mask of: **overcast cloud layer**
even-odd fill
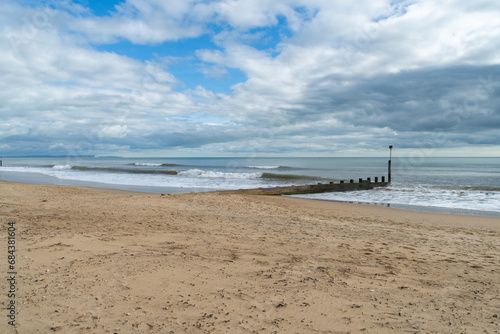
[[[32,155],[219,156],[284,154],[294,156],[358,156],[387,154],[387,145],[394,145],[402,155],[481,155],[500,156],[500,3],[496,0],[395,1],[375,0],[342,1],[320,0],[167,0],[126,0],[110,8],[106,15],[97,16],[88,1],[16,1],[4,0],[0,5],[0,155]]]

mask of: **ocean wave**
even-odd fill
[[[246,166],[247,168],[258,169],[278,169],[281,167],[279,166]]]
[[[283,174],[269,173],[266,172],[262,173],[261,178],[268,179],[289,180],[299,180],[320,181],[325,181],[325,179],[323,178],[312,176],[301,175],[287,174]]]
[[[247,168],[258,169],[263,169],[267,170],[274,169],[288,169],[293,167],[283,166],[276,166],[270,165],[272,166],[246,166]]]
[[[129,173],[152,174],[159,174],[176,175],[180,172],[179,171],[173,170],[156,170],[134,169],[123,168],[107,167],[94,167],[78,166],[74,166],[70,168],[74,170],[89,171],[103,171],[119,173]]]
[[[156,163],[148,162],[144,162],[142,163],[133,163],[129,165],[139,166],[152,167],[169,166],[182,166],[177,164],[163,163]]]
[[[151,163],[147,162],[145,163],[134,163],[131,165],[138,166],[144,166],[155,167],[162,166],[162,163]]]
[[[179,175],[190,177],[201,178],[213,178],[236,179],[262,179],[284,181],[302,180],[305,181],[316,181],[325,180],[325,179],[317,177],[301,175],[283,174],[270,173],[266,172],[246,173],[221,172],[217,171],[206,171],[198,169],[190,169],[190,170],[179,172]]]
[[[444,189],[446,189],[458,191],[469,191],[488,192],[500,192],[500,187],[490,186],[440,186]]]
[[[253,179],[258,178],[263,174],[259,173],[237,173],[225,172],[209,171],[205,171],[198,169],[189,169],[191,170],[183,171],[179,172],[179,175],[184,176],[198,178],[213,178],[236,179]]]
[[[66,169],[70,169],[73,167],[67,164],[65,165],[52,165],[51,167],[54,169],[60,169],[58,170]]]

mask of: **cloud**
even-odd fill
[[[344,152],[366,152],[397,143],[398,147],[412,149],[420,147],[444,148],[473,147],[493,145],[498,151],[500,119],[500,40],[499,8],[494,1],[469,2],[458,0],[440,2],[408,1],[389,2],[385,0],[353,2],[317,0],[240,1],[236,0],[194,1],[127,0],[120,3],[106,16],[94,16],[89,9],[75,3],[56,2],[50,6],[29,6],[6,0],[0,6],[0,46],[3,51],[0,55],[0,145],[5,152],[63,154],[68,151],[84,154],[143,153],[167,149],[207,152],[246,153],[335,154]],[[177,63],[172,54],[158,54],[148,60],[134,58],[131,54],[100,51],[99,45],[112,44],[127,40],[132,47],[157,46],[165,42],[191,47],[193,70],[215,80],[226,80],[231,70],[242,71],[246,79],[233,85],[229,93],[215,93],[202,79],[196,89],[186,89],[182,79],[174,74]],[[212,43],[200,45],[188,42],[209,35]]]
[[[190,38],[199,36],[205,31],[204,23],[211,13],[206,10],[206,6],[193,0],[172,0],[167,2],[159,0],[140,1],[136,0],[128,0],[115,6],[116,10],[112,12],[110,16],[96,17],[87,15],[76,18],[70,22],[70,30],[84,34],[92,43],[112,43],[122,39],[128,40],[135,44],[160,43],[166,41],[174,41],[184,38]]]
[[[305,20],[314,15],[315,9],[311,9],[301,1],[277,0],[272,2],[260,0],[245,1],[237,0],[210,1],[202,2],[195,0],[171,0],[167,2],[159,0],[127,0],[115,6],[115,10],[109,16],[99,17],[94,17],[90,15],[81,15],[70,22],[70,30],[81,33],[95,43],[112,43],[122,39],[128,40],[135,44],[161,43],[167,41],[175,41],[186,38],[193,38],[209,32],[210,25],[217,24],[223,24],[239,31],[245,31],[249,29],[272,26],[276,26],[281,16],[287,21],[289,29],[296,31],[300,30]]]
[[[252,110],[260,109],[262,115],[269,115],[270,110],[284,112],[289,123],[318,119],[327,113],[331,113],[345,123],[378,127],[387,127],[400,131],[423,131],[430,130],[453,131],[487,119],[494,120],[498,117],[498,98],[488,93],[494,83],[488,88],[480,82],[499,73],[497,53],[495,49],[499,39],[491,41],[493,37],[499,37],[498,24],[493,18],[495,14],[487,11],[470,14],[454,7],[456,3],[448,2],[448,6],[438,7],[420,3],[409,4],[402,15],[400,9],[390,8],[386,11],[397,13],[384,18],[385,22],[374,23],[373,19],[357,22],[365,31],[365,43],[358,43],[356,35],[340,34],[331,37],[321,31],[332,31],[332,23],[322,19],[333,7],[326,8],[324,13],[320,12],[310,25],[281,48],[281,53],[276,57],[254,50],[247,46],[230,44],[225,50],[227,63],[244,70],[249,77],[248,81],[237,86],[231,98],[246,107],[245,111],[234,116],[243,122],[262,121]],[[475,96],[478,89],[483,90],[482,97]],[[376,29],[370,30],[369,25],[379,24]],[[422,27],[423,21],[432,23]],[[371,16],[366,13],[365,20]]]

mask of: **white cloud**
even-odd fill
[[[141,1],[137,0],[128,0],[116,6],[117,11],[106,17],[85,17],[77,18],[71,21],[71,29],[84,34],[93,42],[100,43],[116,42],[119,38],[124,38],[136,44],[160,43],[166,41],[184,38],[197,37],[205,31],[203,24],[210,13],[202,5],[198,5],[196,0],[172,0],[167,2],[158,0]]]
[[[168,146],[193,149],[205,146],[220,151],[225,145],[245,151],[245,147],[273,152],[292,150],[325,152],[344,149],[357,139],[360,151],[395,139],[407,147],[416,146],[433,131],[445,132],[436,147],[478,143],[485,145],[500,141],[496,132],[500,123],[498,85],[500,58],[500,9],[495,1],[470,2],[449,0],[441,2],[379,0],[354,2],[319,0],[225,0],[205,2],[195,1],[126,0],[108,17],[94,17],[87,9],[74,4],[56,9],[24,7],[8,0],[0,5],[0,49],[0,111],[1,115],[0,140],[8,140],[7,146],[25,148],[29,139],[43,138],[52,151],[84,140],[92,150],[157,149]],[[201,63],[196,68],[210,78],[227,78],[230,68],[242,71],[248,79],[234,85],[232,94],[213,93],[202,81],[195,90],[178,91],[182,84],[165,65],[175,68],[172,55],[158,55],[155,60],[145,61],[96,49],[94,43],[111,43],[125,39],[136,45],[156,45],[165,41],[187,40],[210,33],[217,48],[203,47],[193,53]],[[259,46],[260,38],[269,38],[272,42],[266,47]],[[261,137],[263,130],[273,136]],[[282,27],[287,36],[278,36]]]
[[[301,27],[302,21],[301,14],[293,9],[294,6],[304,6],[304,1],[289,1],[277,0],[272,2],[264,0],[252,0],[248,1],[236,0],[225,0],[213,4],[214,12],[217,14],[219,19],[240,30],[245,30],[257,27],[262,27],[275,25],[279,22],[277,16],[285,16],[291,28],[296,31]]]
[[[118,138],[122,138],[126,136],[129,131],[128,132],[127,126],[117,125],[112,125],[110,126],[106,126],[101,129],[102,137]]]
[[[220,64],[224,64],[225,62],[225,57],[223,52],[219,50],[213,50],[201,49],[196,51],[196,54],[202,61],[210,63]]]

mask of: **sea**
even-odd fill
[[[344,180],[374,178],[388,177],[388,158],[367,157],[347,158],[341,157],[333,158],[181,158],[64,157],[8,158],[3,157],[0,169],[0,179],[8,181],[45,184],[72,185],[119,189],[159,193],[181,193],[311,184]],[[311,199],[377,205],[417,211],[500,217],[500,157],[485,158],[391,157],[391,184],[387,187],[361,191],[322,193],[296,196]]]

